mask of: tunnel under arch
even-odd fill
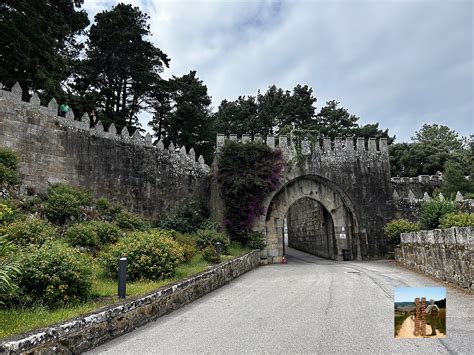
[[[334,236],[331,240],[332,245],[327,257],[336,260],[351,259],[361,259],[360,245],[357,219],[354,212],[354,207],[348,196],[335,184],[328,180],[316,175],[305,175],[289,181],[281,187],[278,191],[268,198],[267,205],[267,211],[264,223],[264,228],[267,246],[265,251],[270,263],[280,262],[284,255],[284,238],[283,234],[284,220],[290,207],[296,202],[304,198],[309,198],[319,203],[329,214],[333,224],[331,232]]]

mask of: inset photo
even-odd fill
[[[394,293],[394,322],[395,328],[394,330],[395,338],[446,338],[446,289],[443,287],[426,287],[424,288],[395,288]]]

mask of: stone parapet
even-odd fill
[[[401,243],[395,254],[395,258],[404,265],[413,269],[420,271],[444,281],[448,281],[468,289],[474,290],[473,279],[473,270],[472,257],[474,249],[474,227],[454,227],[446,229],[425,230],[421,231],[401,234]]]

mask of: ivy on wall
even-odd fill
[[[232,239],[243,241],[249,232],[252,224],[257,217],[266,213],[263,203],[266,196],[277,188],[280,182],[283,168],[285,163],[280,150],[274,150],[261,143],[248,143],[244,144],[227,141],[222,151],[219,161],[218,180],[221,187],[221,194],[225,204],[224,219],[225,226]]]
[[[304,156],[302,150],[302,145],[305,140],[309,142],[310,146],[310,151],[312,155],[315,150],[316,145],[320,143],[319,142],[320,132],[317,130],[296,129],[292,130],[290,135],[292,140],[293,146],[295,147],[295,151],[296,155],[294,159],[297,166],[301,166],[304,161]]]

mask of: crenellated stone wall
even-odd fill
[[[149,218],[155,218],[164,213],[171,212],[190,199],[207,200],[207,192],[209,168],[201,156],[196,160],[193,148],[188,153],[184,147],[176,147],[172,144],[166,149],[161,141],[153,143],[150,135],[142,136],[137,129],[131,137],[125,127],[118,135],[113,123],[106,131],[100,122],[93,128],[89,128],[89,118],[86,114],[77,121],[71,111],[64,117],[58,117],[58,105],[53,98],[46,107],[41,105],[38,96],[34,93],[29,103],[21,101],[22,91],[18,83],[10,91],[3,90],[0,84],[0,147],[11,148],[21,155],[20,172],[22,177],[23,187],[30,187],[40,192],[45,192],[51,183],[65,182],[88,189],[96,198],[105,197]]]
[[[407,267],[420,271],[444,281],[448,281],[456,284],[462,287],[474,290],[473,279],[473,262],[472,258],[474,250],[474,227],[468,227],[462,228],[454,227],[446,229],[425,230],[421,231],[401,234],[401,244],[395,251],[395,259]]]
[[[280,149],[286,162],[280,185],[277,189],[266,197],[263,206],[267,214],[259,217],[253,223],[252,230],[263,232],[267,239],[267,245],[261,256],[271,263],[280,262],[284,254],[284,249],[282,232],[284,219],[290,206],[301,198],[308,197],[322,204],[330,214],[334,225],[332,242],[334,247],[330,257],[337,260],[342,260],[344,254],[347,259],[383,258],[392,249],[383,234],[383,226],[393,217],[393,190],[390,179],[390,166],[387,139],[352,137],[331,139],[327,137],[321,137],[309,140],[288,136],[269,136],[264,138],[258,135],[252,137],[245,135],[240,137],[232,135],[217,135],[217,158],[214,162],[214,176],[218,175],[219,163],[219,153],[225,145],[226,140],[245,143],[252,141],[261,142],[273,149]],[[225,208],[219,195],[220,189],[218,179],[213,179],[211,186],[212,199],[211,204],[213,214],[222,225],[223,218],[222,212]],[[295,144],[301,144],[298,148]]]

